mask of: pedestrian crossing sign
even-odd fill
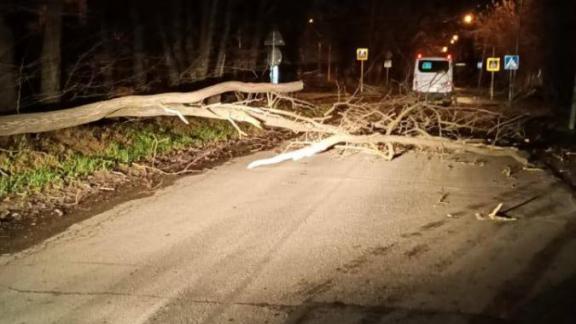
[[[357,54],[357,60],[360,61],[367,61],[368,59],[368,55],[369,51],[368,48],[358,48],[356,52]]]
[[[519,55],[506,55],[504,58],[504,69],[507,70],[518,70],[519,68]]]
[[[487,59],[487,63],[486,68],[488,72],[499,72],[501,68],[500,67],[500,58],[498,57],[490,57]]]

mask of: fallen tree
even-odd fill
[[[75,108],[46,112],[12,115],[0,117],[0,136],[4,136],[29,133],[37,133],[51,131],[86,124],[106,118],[121,117],[144,117],[173,115],[178,113],[171,111],[172,105],[185,104],[197,104],[208,98],[229,92],[239,92],[252,94],[273,92],[280,93],[296,92],[303,89],[303,82],[295,82],[275,85],[267,83],[246,83],[233,81],[222,83],[196,91],[185,93],[168,93],[144,96],[129,96],[83,105]],[[185,115],[196,116],[195,113],[199,113],[199,117],[215,118],[211,114],[195,110],[180,112]]]
[[[399,149],[418,147],[436,150],[462,151],[487,156],[503,156],[512,158],[524,165],[529,164],[526,155],[514,147],[503,147],[496,145],[503,138],[522,138],[523,132],[521,125],[526,116],[520,115],[507,116],[500,112],[462,107],[438,107],[409,96],[392,98],[386,97],[379,101],[367,103],[354,96],[335,103],[323,112],[318,106],[281,94],[299,91],[303,88],[302,81],[278,85],[226,82],[198,91],[187,93],[171,93],[148,96],[133,96],[114,99],[58,111],[0,117],[0,136],[43,132],[85,124],[105,118],[175,116],[188,123],[186,116],[227,120],[243,135],[243,131],[238,123],[246,123],[258,128],[269,127],[279,128],[306,134],[308,138],[313,138],[309,146],[250,164],[249,168],[277,163],[288,160],[296,160],[322,152],[340,144],[345,144],[349,147],[378,154],[390,161],[396,156]],[[205,104],[203,100],[227,92],[236,92],[252,94],[266,93],[265,97],[246,99],[230,103]],[[478,137],[490,138],[492,142],[480,141]]]

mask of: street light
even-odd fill
[[[471,13],[464,15],[463,22],[466,24],[472,24],[473,20],[474,22],[474,18],[473,14],[469,14]]]
[[[309,24],[313,24],[315,22],[314,19],[315,18],[309,18],[308,22]]]
[[[459,35],[455,34],[454,34],[452,38],[453,41],[455,42],[459,40]]]
[[[442,48],[442,53],[447,53],[448,52],[448,48],[449,47],[445,46],[443,47]]]

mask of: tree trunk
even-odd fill
[[[2,15],[0,15],[0,113],[13,111],[17,104],[17,77],[14,62],[14,50],[13,52],[14,42],[12,32],[6,24]]]
[[[572,97],[571,100],[571,109],[569,123],[569,129],[573,131],[574,130],[576,129],[576,72],[574,78]]]
[[[183,28],[182,19],[183,14],[182,11],[183,8],[181,0],[177,0],[172,2],[172,30],[173,28],[172,37],[173,41],[172,42],[173,46],[172,46],[174,55],[179,71],[183,71],[186,64],[185,62],[186,56],[184,52],[185,36]]]
[[[203,18],[201,38],[199,59],[196,64],[197,70],[197,78],[202,79],[207,78],[210,65],[210,59],[212,52],[215,25],[219,0],[210,0],[212,1],[205,0],[203,3]]]
[[[228,0],[226,11],[226,15],[224,24],[224,30],[220,40],[220,42],[216,67],[216,75],[221,78],[224,74],[224,70],[226,62],[229,36],[231,27],[232,13],[233,8],[234,4],[234,0]]]
[[[193,23],[195,19],[194,20],[193,12],[190,2],[186,2],[184,6],[185,16],[185,22],[184,48],[183,50],[185,57],[183,61],[184,67],[183,65],[184,70],[190,70],[194,63],[194,60],[190,59],[195,56],[195,46],[194,33],[195,27]]]
[[[103,22],[101,26],[100,35],[102,42],[104,43],[103,48],[100,65],[102,66],[102,75],[105,88],[109,90],[112,90],[114,82],[114,60],[112,59],[113,47],[111,41],[112,38],[111,33],[106,25],[106,22]]]
[[[131,15],[132,24],[133,30],[133,67],[136,89],[140,90],[144,88],[147,80],[146,75],[144,57],[144,49],[143,28],[136,8],[132,8]]]
[[[80,24],[85,25],[87,22],[87,13],[88,9],[87,0],[77,0],[77,13],[79,20]]]
[[[183,115],[223,119],[236,119],[236,117],[243,119],[237,121],[252,121],[246,118],[245,113],[236,109],[222,108],[211,109],[196,107],[190,107],[189,104],[197,104],[208,98],[229,92],[260,93],[274,92],[279,93],[297,92],[303,89],[303,82],[294,82],[275,85],[267,83],[247,83],[231,81],[219,84],[189,93],[168,93],[145,96],[127,96],[89,104],[70,109],[47,112],[12,115],[0,117],[0,136],[5,136],[29,133],[39,133],[87,124],[104,118],[123,117],[149,117],[166,115],[171,116]],[[284,119],[271,126],[283,125]]]
[[[159,21],[158,25],[162,42],[164,58],[168,74],[169,86],[174,87],[180,85],[180,77],[178,68],[170,42],[168,35],[165,30],[165,26]]]
[[[61,79],[61,49],[62,27],[62,9],[63,5],[61,0],[52,0],[46,6],[46,14],[44,30],[43,44],[41,58],[41,100],[47,103],[55,103],[60,101]]]
[[[255,20],[257,22],[253,34],[251,47],[251,60],[248,65],[248,68],[255,70],[257,69],[259,56],[260,56],[260,49],[264,46],[263,41],[263,31],[265,27],[264,20],[265,17],[267,0],[260,0],[259,8],[257,12],[257,16]]]

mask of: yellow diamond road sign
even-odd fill
[[[499,72],[501,68],[500,59],[499,57],[491,57],[487,59],[487,61],[486,68],[488,72]]]
[[[360,61],[366,61],[368,60],[368,56],[369,52],[368,48],[358,48],[356,52],[357,56],[357,60]]]

